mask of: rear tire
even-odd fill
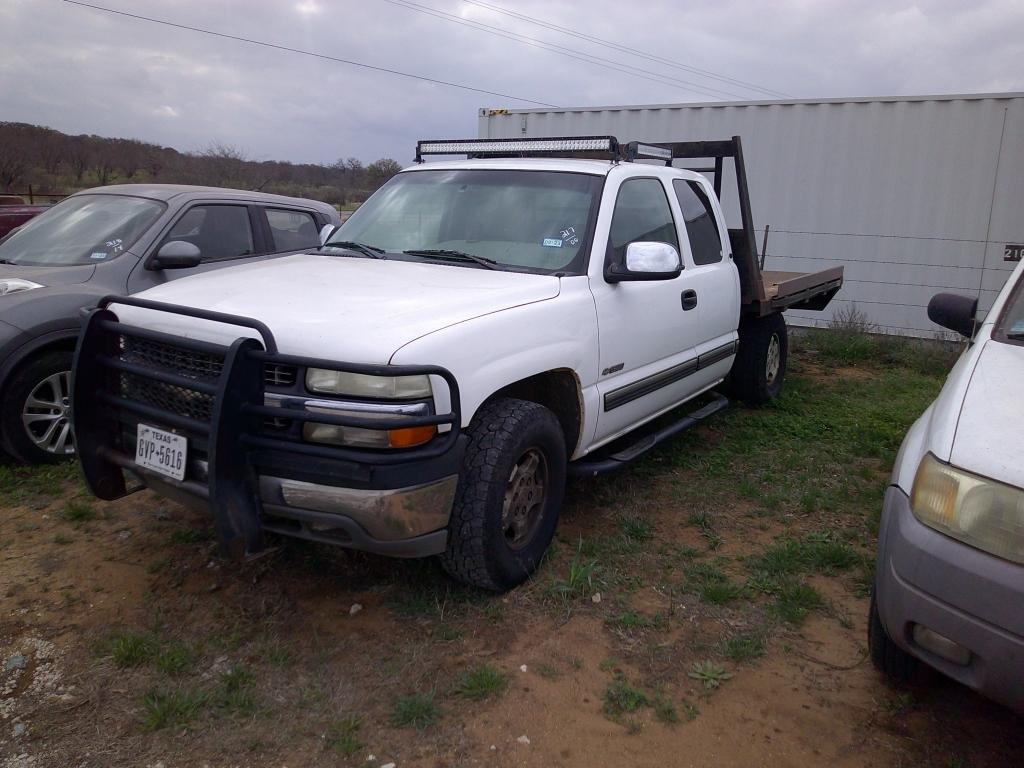
[[[71,432],[70,409],[70,376],[73,354],[70,350],[51,350],[27,361],[12,375],[4,392],[0,413],[5,448],[14,458],[29,464],[55,463],[71,459],[74,455],[74,440]]]
[[[873,665],[891,679],[897,682],[907,682],[911,677],[916,667],[916,659],[894,643],[882,624],[876,602],[875,592],[872,590],[870,601],[868,628],[868,642],[870,655]]]
[[[735,397],[752,406],[762,405],[776,398],[781,391],[788,358],[788,336],[785,321],[781,313],[775,313],[759,318],[747,318],[741,321],[739,332],[739,346],[728,380],[728,391]]]
[[[536,403],[512,398],[501,398],[482,405],[468,428],[469,439],[449,526],[447,550],[441,557],[442,565],[451,576],[465,583],[491,591],[504,592],[524,582],[538,567],[554,534],[564,495],[567,460],[564,437],[558,420],[550,410]]]

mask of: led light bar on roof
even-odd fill
[[[417,162],[424,155],[442,155],[463,154],[473,156],[498,155],[538,155],[549,154],[562,155],[576,153],[607,153],[611,157],[617,157],[619,152],[619,143],[615,137],[606,136],[602,137],[573,137],[542,139],[447,140],[420,141],[417,146]]]
[[[645,158],[671,161],[673,156],[671,149],[665,147],[637,142],[632,146],[635,146],[634,155],[637,158]]]

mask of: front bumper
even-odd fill
[[[228,348],[119,323],[103,302],[89,317],[76,350],[73,377],[75,431],[85,480],[92,493],[107,500],[127,494],[126,473],[164,496],[210,511],[220,540],[229,553],[242,556],[260,551],[265,531],[398,557],[427,556],[445,551],[447,526],[466,440],[460,431],[458,387],[450,372],[434,366],[373,366],[280,355],[270,330],[251,319],[115,297],[111,301],[253,328],[261,334],[264,343],[243,336]],[[427,374],[448,386],[451,412],[437,416],[423,408],[416,415],[380,416],[365,408],[358,413],[282,407],[281,403],[299,402],[307,366],[384,376]],[[438,427],[438,436],[422,447],[393,451],[378,451],[312,443],[302,440],[302,427],[307,421],[367,429],[394,429],[430,425]],[[184,480],[172,479],[135,463],[135,433],[140,422],[185,436],[189,447]]]
[[[941,672],[988,697],[1024,713],[1024,618],[1019,610],[1024,600],[1024,567],[995,557],[952,539],[920,523],[912,513],[907,495],[897,486],[889,486],[885,496],[876,575],[876,600],[883,627],[898,646]],[[914,638],[915,625],[922,625],[970,652],[966,663],[956,663],[923,647]]]

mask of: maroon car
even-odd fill
[[[10,195],[0,195],[0,238],[4,237],[11,231],[47,209],[48,205],[28,205],[21,197]]]

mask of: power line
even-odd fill
[[[368,64],[361,62],[239,36],[113,9],[75,0],[62,0],[66,3],[147,22],[200,33],[212,36],[321,59],[440,85],[546,107],[559,108],[556,105],[522,97],[428,77],[393,69]]]
[[[775,97],[793,98],[788,94],[751,83],[692,66],[584,33],[495,5],[481,0],[462,0],[464,2],[515,18],[580,39],[669,66],[706,77],[753,90]]]
[[[466,19],[430,6],[425,6],[410,0],[384,0],[385,2],[483,32],[519,42],[570,58],[639,77],[665,85],[684,86],[687,90],[716,98],[726,97],[745,98],[740,94],[712,88],[678,78],[637,67],[531,37],[479,22]]]

